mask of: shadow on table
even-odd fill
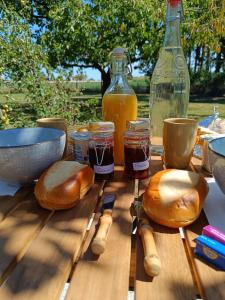
[[[33,291],[40,290],[40,296],[48,292],[57,295],[67,280],[73,264],[73,259],[78,253],[83,234],[87,224],[87,219],[86,206],[92,213],[91,205],[94,210],[94,204],[90,204],[90,200],[94,201],[90,194],[86,200],[80,201],[79,205],[69,210],[54,213],[43,209],[38,205],[33,196],[30,196],[30,201],[25,201],[8,215],[6,219],[2,221],[0,227],[1,231],[0,236],[0,271],[1,281],[4,282],[0,289],[0,299],[10,299],[17,295],[22,298],[32,298]]]

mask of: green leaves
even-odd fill
[[[25,82],[28,87],[33,78],[38,78],[42,81],[45,73],[50,74],[59,67],[66,69],[73,66],[88,67],[92,66],[102,72],[102,78],[106,78],[109,64],[109,54],[115,46],[123,46],[129,49],[131,62],[138,62],[141,69],[149,73],[157,60],[159,49],[162,44],[165,30],[165,24],[166,0],[116,0],[112,1],[104,0],[62,0],[48,1],[8,0],[0,3],[1,12],[0,17],[0,59],[0,74],[17,81]],[[224,60],[225,52],[224,42],[225,38],[225,1],[217,0],[183,0],[185,16],[182,26],[182,46],[191,59],[196,48],[201,47],[206,59],[213,61],[215,56],[220,60]]]
[[[191,41],[191,45],[196,44],[194,45],[200,46],[205,45],[211,49],[211,50],[215,50],[216,45],[217,45],[222,37],[225,37],[225,1],[211,1],[193,0],[191,1],[184,1],[185,17],[183,29],[184,29],[184,35],[189,36],[189,40]]]
[[[1,78],[10,80],[10,82],[14,87],[23,92],[27,100],[30,104],[37,118],[39,117],[56,116],[67,117],[69,122],[73,122],[73,111],[70,106],[70,95],[63,83],[62,78],[66,78],[65,74],[58,70],[58,79],[54,78],[54,71],[49,64],[47,55],[41,45],[36,44],[32,36],[30,26],[26,20],[20,17],[18,13],[12,9],[10,10],[6,9],[1,12],[0,27],[1,36],[0,34],[0,74]],[[0,121],[1,127],[9,125],[9,120],[3,109],[2,111],[2,116]],[[21,120],[17,121],[17,125],[23,126],[28,123],[23,114],[17,117]],[[53,85],[47,81],[47,78],[51,79],[55,79],[55,84]],[[11,101],[11,98],[9,94],[7,101]]]
[[[5,105],[0,105],[0,129],[6,129],[9,124],[9,113],[11,109],[7,104],[3,104]]]

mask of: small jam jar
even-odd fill
[[[79,162],[83,164],[89,164],[89,152],[88,154],[89,147],[89,143],[90,133],[88,132],[82,131],[80,132],[75,132],[71,133],[70,138],[72,139],[73,143],[73,150],[74,160]]]
[[[89,124],[90,135],[89,146],[89,159],[90,165],[94,171],[96,180],[105,180],[112,179],[114,174],[114,158],[113,154],[114,140],[113,136],[114,130],[114,122],[94,122]]]
[[[150,131],[148,130],[132,131],[134,130],[127,130],[124,134],[124,149],[125,173],[129,178],[142,179],[149,177],[150,156]]]

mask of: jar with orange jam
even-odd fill
[[[141,121],[132,121],[128,126],[128,130],[124,134],[124,147],[125,169],[125,173],[129,178],[142,179],[149,177],[150,155],[150,131],[143,126]],[[144,128],[140,130],[135,130],[135,127],[140,128]]]

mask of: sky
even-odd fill
[[[91,68],[87,68],[83,70],[86,75],[88,80],[92,79],[97,80],[101,80],[101,74],[98,70]],[[140,70],[136,69],[133,68],[133,72],[132,73],[133,77],[136,77],[143,76],[143,74]]]

